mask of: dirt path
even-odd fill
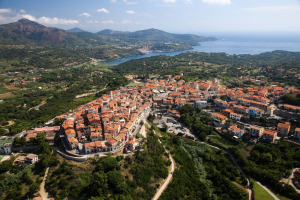
[[[48,200],[47,195],[48,197],[48,194],[45,190],[45,183],[47,176],[49,168],[50,167],[47,167],[43,180],[40,186],[40,190],[39,193],[43,200]]]
[[[159,198],[163,192],[167,187],[168,185],[171,181],[175,167],[174,161],[170,153],[169,156],[169,157],[172,164],[171,165],[171,171],[169,171],[169,174],[163,185],[159,188],[152,200],[156,200],[159,199]],[[168,152],[165,148],[164,146],[165,151],[168,153]],[[160,143],[160,140],[159,141]]]
[[[10,155],[6,155],[1,159],[0,163],[6,160],[9,160],[10,159]]]
[[[146,130],[145,125],[143,125],[140,130],[140,134],[142,134],[146,139]]]
[[[169,157],[171,162],[171,171],[169,171],[169,174],[167,178],[163,184],[158,190],[152,200],[156,200],[159,199],[159,198],[163,192],[167,187],[168,185],[171,181],[175,167],[174,161],[171,155],[165,148],[166,147],[163,147],[165,151],[165,152],[169,153]],[[156,134],[155,130],[153,130],[154,132],[154,134]],[[158,139],[158,140],[160,143],[162,142]],[[149,127],[151,126],[147,123],[149,126]]]
[[[294,168],[290,177],[289,176],[289,180],[288,184],[292,186],[296,191],[298,193],[300,193],[300,190],[296,188],[292,182],[292,180],[294,177],[294,171],[299,170],[300,168]]]

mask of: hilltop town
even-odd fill
[[[178,119],[180,118],[180,113],[177,109],[187,104],[205,109],[212,117],[215,126],[220,132],[222,127],[229,127],[228,131],[233,133],[233,136],[239,138],[248,133],[256,139],[262,139],[266,141],[273,142],[281,137],[286,137],[293,135],[299,139],[299,127],[294,128],[290,134],[291,126],[290,122],[280,123],[272,127],[258,126],[262,123],[254,119],[263,117],[269,120],[280,119],[296,119],[299,111],[300,107],[284,104],[274,104],[283,94],[299,94],[300,90],[291,87],[285,88],[276,86],[264,87],[252,87],[229,89],[221,85],[220,80],[212,81],[206,81],[186,82],[180,79],[181,75],[165,75],[163,78],[150,80],[143,84],[137,84],[133,86],[122,87],[117,90],[110,91],[99,98],[76,108],[73,112],[62,115],[56,117],[56,119],[65,119],[61,127],[35,129],[34,133],[41,132],[46,132],[48,139],[53,131],[61,133],[61,138],[67,151],[76,154],[88,154],[100,152],[113,152],[122,150],[125,147],[132,151],[138,143],[136,135],[150,113],[154,114],[161,112],[173,116]],[[26,137],[27,141],[36,136],[30,129]],[[135,80],[133,75],[126,78]],[[52,133],[52,141],[54,136]]]
[[[44,188],[58,199],[62,196],[81,196],[74,193],[75,189],[90,197],[106,195],[98,192],[85,193],[87,187],[92,187],[97,180],[85,180],[83,172],[93,176],[101,171],[111,178],[110,171],[118,171],[120,179],[117,183],[110,182],[107,193],[118,196],[124,194],[112,188],[124,184],[131,190],[127,195],[142,199],[146,198],[144,193],[135,192],[138,181],[148,198],[156,196],[166,199],[178,184],[185,188],[184,180],[195,182],[192,178],[186,178],[178,174],[179,172],[191,176],[195,174],[210,183],[206,186],[207,194],[222,195],[232,195],[231,199],[245,199],[255,191],[250,184],[255,178],[273,190],[278,186],[280,194],[295,200],[298,194],[298,156],[300,133],[299,113],[300,109],[297,102],[300,92],[299,88],[278,82],[274,82],[267,76],[259,80],[253,76],[230,79],[223,72],[231,69],[225,65],[212,66],[188,57],[209,56],[195,53],[189,53],[172,58],[160,56],[157,61],[151,58],[134,61],[114,67],[96,69],[96,66],[84,65],[77,68],[64,68],[58,69],[65,73],[58,76],[56,71],[45,71],[38,80],[48,82],[32,96],[23,97],[26,101],[17,101],[5,106],[6,110],[14,110],[17,120],[12,118],[12,113],[8,117],[9,121],[3,125],[11,133],[1,137],[1,154],[5,155],[0,166],[1,171],[7,176],[11,173],[20,174],[30,170],[29,174],[38,180],[31,182],[31,197],[45,195],[38,187]],[[230,185],[231,190],[221,189],[221,193],[215,192],[215,188],[220,188],[215,179],[223,173],[222,185]],[[75,175],[82,177],[79,186],[62,187],[64,180],[70,179],[73,184],[78,182]],[[136,68],[135,61],[146,67],[156,66],[144,75],[141,68]],[[8,184],[2,191],[3,195],[16,193],[11,189],[14,184]],[[179,63],[194,66],[176,68],[171,74],[166,72]],[[110,170],[106,170],[102,162],[117,162]],[[184,189],[171,193],[175,199],[182,195]],[[186,167],[198,166],[194,163],[201,163],[202,168],[194,168],[184,172]],[[66,173],[61,177],[57,176],[59,167],[63,169],[61,173]],[[61,89],[59,95],[53,88],[52,84]],[[29,189],[24,186],[20,195],[24,195]],[[49,176],[43,184],[37,179]],[[79,167],[75,163],[83,163],[85,167]],[[181,159],[194,159],[184,163]],[[195,187],[191,195],[197,196]],[[235,77],[237,72],[233,72],[230,76]],[[18,81],[10,83],[19,86]],[[29,82],[24,85],[41,83]],[[213,164],[215,171],[210,171]],[[223,75],[215,75],[218,71]],[[36,178],[36,171],[40,172]],[[199,177],[199,184],[203,184]],[[56,188],[57,183],[62,186]],[[195,147],[198,153],[193,152]],[[76,169],[73,173],[70,168]],[[221,169],[220,162],[224,165]],[[73,84],[67,84],[71,80]],[[151,187],[146,186],[151,183]]]

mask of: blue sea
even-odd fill
[[[134,59],[154,56],[159,55],[165,55],[172,56],[177,55],[184,52],[191,51],[208,52],[206,53],[215,52],[224,52],[228,54],[249,54],[253,55],[276,50],[283,50],[295,52],[300,52],[300,34],[254,34],[250,35],[244,34],[237,35],[231,34],[212,34],[210,35],[205,35],[208,37],[214,37],[218,39],[216,41],[200,42],[200,46],[193,46],[193,49],[191,50],[172,52],[149,52],[144,55],[136,56],[132,56],[107,62],[103,62],[102,64],[115,65]]]

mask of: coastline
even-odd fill
[[[300,40],[298,37],[288,38],[276,37],[262,36],[260,35],[258,36],[230,35],[217,36],[218,39],[213,41],[202,41],[196,46],[191,46],[192,48],[187,50],[177,51],[160,52],[154,51],[148,51],[146,50],[141,53],[145,54],[141,56],[133,56],[101,62],[101,64],[108,65],[117,65],[130,60],[137,59],[154,56],[162,55],[173,56],[182,53],[190,51],[198,52],[211,53],[225,53],[231,55],[240,55],[244,54],[257,55],[263,53],[279,50],[294,52],[300,52]]]

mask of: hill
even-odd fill
[[[75,28],[69,29],[66,31],[72,33],[83,32],[88,32],[84,30],[77,27],[73,27]]]
[[[110,29],[103,30],[97,33],[93,33],[87,32],[77,27],[70,29],[67,31],[60,29],[47,27],[38,23],[26,19],[22,19],[16,22],[8,24],[0,25],[0,44],[6,45],[17,44],[42,46],[65,47],[98,47],[102,45],[117,45],[121,47],[126,47],[134,45],[138,46],[143,45],[151,45],[150,49],[172,51],[187,49],[191,48],[191,45],[198,45],[198,42],[205,41],[211,41],[216,40],[215,38],[205,37],[188,34],[175,34],[169,33],[156,29],[150,29],[132,32],[127,32],[108,30]]]
[[[210,37],[206,37],[198,36],[190,34],[178,34],[168,33],[164,31],[151,28],[153,29],[149,29],[132,32],[127,32],[115,31],[107,29],[99,32],[97,34],[101,36],[104,36],[117,39],[122,40],[126,42],[142,43],[166,43],[170,42],[182,44],[194,45],[198,45],[198,42],[207,41],[212,41],[216,40],[216,38]]]
[[[64,30],[55,28],[50,28],[29,20],[27,19],[22,19],[13,23],[2,25],[0,27],[0,44],[26,44],[42,46],[48,46],[46,45],[64,47],[79,45],[85,45],[83,40]]]
[[[101,35],[120,35],[129,34],[130,32],[115,31],[109,29],[105,29],[105,30],[100,31],[96,34]]]

